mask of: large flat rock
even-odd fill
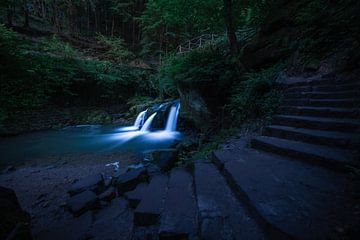
[[[134,208],[137,207],[140,202],[143,198],[147,196],[144,196],[144,192],[148,186],[148,183],[139,183],[135,189],[131,191],[125,193],[125,197],[128,199],[130,207]]]
[[[98,212],[95,216],[94,222],[92,226],[88,232],[88,239],[101,240],[125,240],[132,239],[133,225],[133,214],[131,210],[127,206],[127,201],[122,198],[117,198],[112,200],[111,204]]]
[[[168,190],[165,198],[164,207],[161,217],[159,231],[160,235],[160,239],[188,239],[195,235],[197,231],[197,207],[194,194],[193,179],[190,173],[183,168],[176,168],[171,171],[169,182]]]
[[[202,239],[216,240],[225,239],[264,239],[265,237],[262,230],[250,215],[246,209],[236,198],[227,184],[224,178],[212,163],[200,163],[195,163],[194,172],[197,201],[201,230],[199,231]]]
[[[81,179],[72,185],[68,192],[72,196],[76,194],[80,193],[86,190],[90,190],[96,192],[96,193],[100,193],[104,188],[104,180],[102,175],[100,174],[94,174],[82,179]]]
[[[129,191],[133,190],[139,183],[147,180],[147,171],[144,167],[139,169],[131,170],[127,172],[114,175],[112,181],[114,186],[115,185],[116,186],[120,194]]]
[[[164,198],[166,194],[168,182],[168,175],[157,175],[152,178],[150,183],[147,188],[142,191],[142,199],[140,203],[137,207],[134,214],[134,221],[135,225],[140,226],[145,226],[157,224],[159,221],[161,212],[162,212],[164,202]]]
[[[223,154],[215,154],[215,160],[223,163],[223,170],[225,175],[235,191],[248,205],[250,209],[270,225],[274,230],[285,234],[296,239],[331,239],[342,234],[346,234],[348,228],[357,229],[356,225],[359,223],[359,215],[354,212],[356,205],[350,186],[351,182],[347,175],[335,172],[301,162],[274,155],[246,148],[239,151],[230,158],[231,152],[227,155]],[[226,160],[221,160],[222,156],[227,156]]]
[[[98,197],[91,191],[88,190],[86,191],[78,194],[72,197],[68,200],[67,205],[69,209],[74,215],[78,216],[89,210],[93,209],[98,207],[99,201]]]

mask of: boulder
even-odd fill
[[[97,208],[99,205],[99,200],[97,196],[91,191],[87,190],[74,196],[69,199],[67,203],[67,206],[72,213],[76,216],[79,216],[89,210]]]
[[[201,130],[205,130],[210,127],[209,120],[211,118],[211,114],[206,102],[199,92],[194,89],[190,90],[179,90],[180,97],[181,101],[181,120],[187,125]]]
[[[147,181],[148,177],[146,168],[139,168],[141,169],[131,170],[130,171],[123,173],[116,173],[113,175],[113,179],[112,184],[117,187],[119,194],[129,191],[133,190],[140,182]]]
[[[132,208],[136,208],[137,206],[140,202],[144,196],[144,192],[147,188],[148,184],[146,183],[140,183],[135,189],[126,193],[125,194],[126,199],[129,201],[129,206]]]
[[[167,171],[174,167],[176,162],[178,159],[178,150],[176,149],[160,149],[162,150],[157,150],[152,152],[151,154],[151,158],[154,164],[156,164],[161,170],[162,171]]]
[[[78,181],[72,185],[68,192],[70,195],[71,196],[85,191],[86,190],[90,190],[96,193],[100,193],[103,191],[104,187],[104,180],[102,175],[100,174],[95,174],[87,177]]]
[[[25,239],[23,240],[33,239],[31,234],[30,223],[31,219],[29,214],[22,209],[19,203],[15,193],[12,189],[6,188],[4,187],[0,187],[0,239]]]
[[[99,195],[99,199],[103,201],[110,201],[116,197],[116,189],[113,187],[109,187],[108,189]]]

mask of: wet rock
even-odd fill
[[[72,196],[76,194],[80,193],[86,190],[90,190],[96,193],[99,193],[103,191],[104,187],[104,180],[101,174],[95,174],[87,177],[78,181],[72,185],[73,186],[69,189],[68,193]]]
[[[129,206],[133,208],[135,208],[140,202],[143,197],[143,194],[148,185],[147,183],[140,183],[134,190],[129,192],[125,193],[125,197],[127,198],[129,202]]]
[[[99,200],[97,196],[91,191],[87,190],[88,191],[83,192],[72,197],[68,200],[67,205],[69,209],[75,216],[79,216],[89,210],[97,208],[99,205]]]
[[[149,164],[146,168],[147,168],[148,175],[152,177],[153,176],[160,174],[161,174],[161,170],[157,165],[153,164]]]
[[[116,189],[113,187],[111,187],[106,190],[106,191],[99,195],[99,199],[105,201],[110,201],[116,197]]]
[[[201,130],[207,130],[210,126],[210,122],[207,120],[211,119],[211,111],[209,107],[209,102],[210,104],[211,99],[207,99],[209,94],[205,94],[197,89],[178,89],[179,91],[181,102],[182,115],[181,117],[187,126]],[[206,87],[205,85],[209,85],[209,82],[204,82],[203,85],[198,87]],[[220,93],[214,94],[209,96],[215,96]],[[216,92],[220,92],[219,89],[216,88]],[[209,93],[209,91],[206,92]],[[215,97],[210,97],[213,98]]]
[[[104,182],[105,189],[109,188],[111,186],[112,178],[113,177],[109,177],[105,179]]]
[[[0,232],[0,239],[25,239],[23,240],[33,239],[31,233],[30,227],[30,223],[31,219],[29,214],[22,209],[19,203],[15,193],[12,189],[7,188],[3,187],[0,187]]]
[[[144,168],[145,167],[144,164],[140,163],[138,164],[132,164],[127,167],[127,171],[135,170]]]
[[[151,157],[153,161],[153,163],[157,165],[161,170],[162,171],[167,171],[174,167],[176,162],[178,159],[178,150],[174,149],[161,149],[163,150],[158,150],[151,153]]]
[[[8,173],[16,170],[17,169],[13,166],[11,165],[7,167],[3,170],[3,173]]]
[[[132,170],[128,172],[124,173],[118,173],[114,174],[113,179],[113,185],[116,186],[120,194],[121,193],[126,192],[132,190],[141,182],[146,181],[148,177],[146,168],[139,168],[141,169]]]
[[[93,237],[90,239],[97,240],[110,240],[129,239],[133,239],[132,236],[133,228],[132,224],[133,220],[133,215],[127,206],[127,201],[122,198],[116,198],[107,206],[102,209],[96,214],[95,219],[96,219],[88,233]]]

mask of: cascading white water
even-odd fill
[[[169,113],[165,129],[165,131],[176,131],[177,119],[179,114],[180,104],[180,103],[177,104],[172,106]]]
[[[139,128],[144,124],[145,119],[147,111],[148,110],[143,110],[145,111],[140,112],[137,117],[134,123],[134,127]]]
[[[141,132],[145,132],[150,130],[151,129],[151,125],[153,121],[153,120],[157,114],[158,113],[153,113],[146,121],[140,130]]]

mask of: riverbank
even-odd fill
[[[21,110],[10,112],[4,121],[0,123],[0,137],[12,136],[37,131],[62,128],[62,127],[80,124],[115,124],[126,125],[130,122],[125,118],[126,106],[114,105],[115,106],[95,107],[74,107],[66,108],[52,107],[37,109],[33,109]]]
[[[128,165],[139,163],[142,159],[141,155],[129,152],[114,152],[116,153],[98,154],[65,155],[60,158],[52,157],[34,160],[19,168],[9,168],[7,171],[0,174],[0,185],[5,186],[14,190],[23,209],[31,215],[31,226],[34,237],[39,236],[45,231],[53,228],[62,224],[74,220],[73,215],[64,208],[69,196],[67,192],[72,184],[88,176],[101,173],[105,180],[114,174],[115,170],[118,172],[125,172]],[[106,166],[106,164],[116,163],[117,161],[119,168],[114,164]]]

